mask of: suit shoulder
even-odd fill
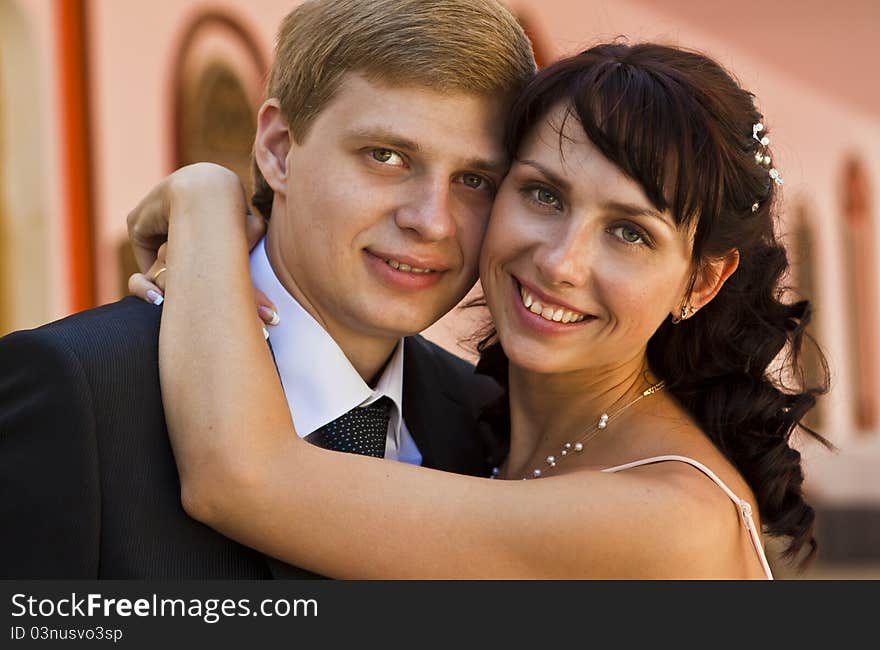
[[[90,334],[97,332],[104,334],[124,333],[127,337],[144,334],[155,330],[157,333],[161,317],[161,309],[134,297],[126,297],[119,301],[76,313],[33,330],[47,335],[69,337],[83,333]]]
[[[406,338],[412,350],[416,350],[430,358],[435,362],[455,373],[464,373],[468,374],[472,373],[474,369],[474,365],[462,358],[452,353],[420,335],[416,336]]]
[[[410,359],[414,356],[418,359],[418,363],[429,363],[433,366],[435,371],[439,372],[446,377],[464,380],[474,377],[474,365],[420,335],[406,338],[407,344],[406,354]]]
[[[89,310],[83,311],[33,329],[16,331],[0,339],[0,354],[8,355],[26,353],[35,359],[60,361],[76,358],[81,360],[111,356],[118,352],[137,355],[141,351],[152,355],[156,354],[161,310],[135,298],[128,297],[120,301]]]
[[[406,338],[407,344],[405,363],[413,361],[421,366],[429,367],[438,385],[442,386],[445,392],[454,394],[461,401],[484,403],[500,395],[501,389],[494,380],[484,375],[476,374],[474,365],[419,335]]]

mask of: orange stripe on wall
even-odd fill
[[[92,175],[86,22],[86,0],[56,0],[58,44],[58,59],[61,105],[61,145],[62,177],[66,186],[65,226],[66,244],[69,254],[67,274],[69,306],[73,312],[94,307],[96,299]]]

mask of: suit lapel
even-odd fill
[[[482,446],[475,432],[474,416],[467,408],[449,394],[453,388],[445,385],[448,375],[416,340],[408,337],[404,341],[404,382],[403,397],[405,422],[423,458],[423,466],[457,473],[482,474],[485,462]]]

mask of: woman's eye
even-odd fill
[[[383,164],[398,166],[403,164],[403,160],[399,153],[389,149],[378,148],[370,150],[370,154],[374,160]]]
[[[563,207],[561,201],[553,191],[545,187],[534,187],[530,188],[527,188],[526,192],[530,199],[541,206],[559,210]]]
[[[648,244],[647,238],[642,231],[627,225],[619,225],[612,228],[611,232],[624,241],[629,244]]]

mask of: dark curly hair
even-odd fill
[[[693,268],[736,249],[740,257],[738,268],[707,307],[676,325],[668,318],[648,341],[647,356],[652,373],[668,382],[669,391],[743,475],[756,497],[767,533],[788,537],[785,556],[792,560],[807,545],[806,563],[815,556],[814,511],[803,499],[801,456],[788,442],[798,427],[830,448],[826,439],[802,423],[802,418],[828,388],[828,367],[820,350],[822,374],[812,387],[807,384],[800,357],[812,311],[808,300],[789,301],[780,281],[789,266],[787,256],[774,231],[776,184],[755,158],[759,144],[753,137],[753,125],[764,121],[753,100],[719,64],[699,53],[659,44],[603,44],[551,65],[536,76],[511,109],[506,143],[513,158],[520,142],[557,106],[568,106],[567,119],[576,119],[594,145],[622,172],[639,183],[657,209],[670,211],[681,228],[694,227]],[[479,341],[479,370],[507,386],[507,359],[491,327]],[[507,396],[484,413],[494,433],[510,431]]]

